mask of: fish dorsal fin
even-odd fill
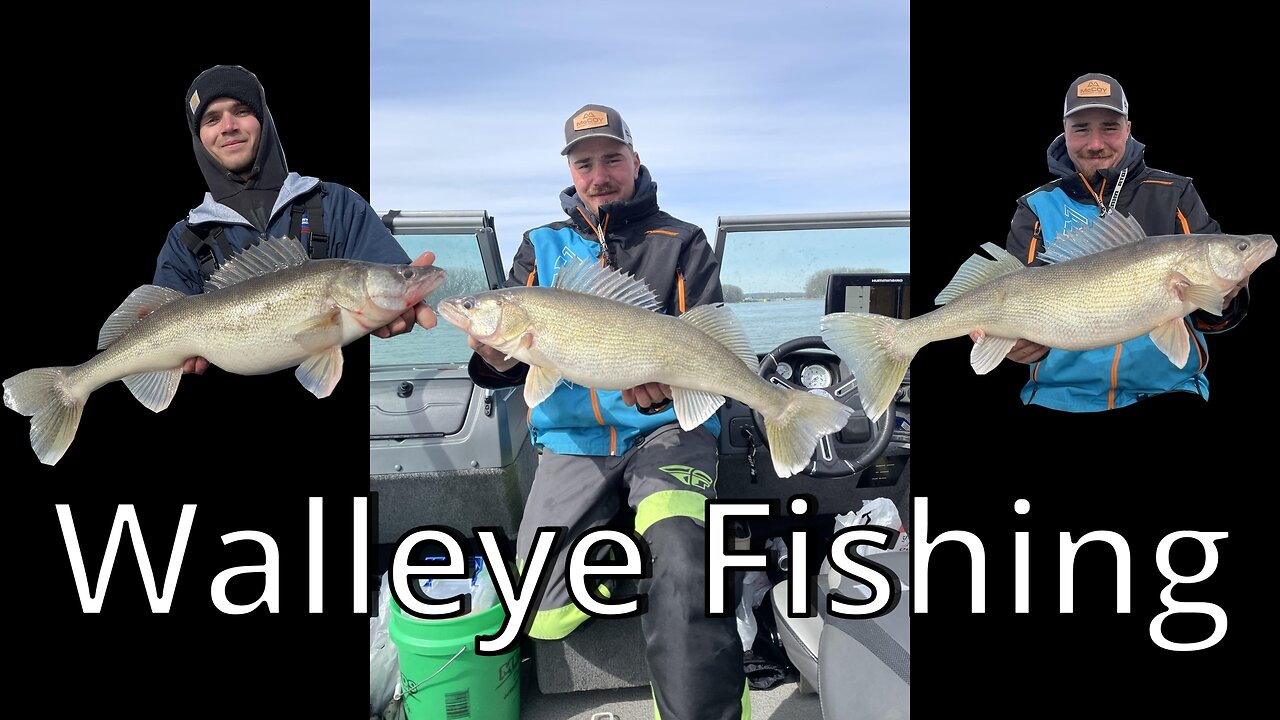
[[[97,349],[103,350],[137,323],[143,316],[172,301],[186,297],[183,293],[166,287],[151,285],[143,285],[134,290],[103,325],[100,331]]]
[[[1147,237],[1138,222],[1130,216],[1110,213],[1076,229],[1058,234],[1053,241],[1046,243],[1045,250],[1039,255],[1040,259],[1048,263],[1060,262],[1118,247],[1142,240]]]
[[[206,291],[222,289],[243,281],[301,265],[309,260],[306,250],[297,239],[286,237],[272,237],[257,245],[247,248],[216,271],[205,283]]]
[[[653,291],[642,281],[633,276],[611,268],[602,267],[593,261],[576,259],[559,270],[553,284],[555,288],[593,295],[657,312],[662,312],[662,307]]]
[[[753,373],[758,373],[759,369],[758,359],[751,347],[750,342],[737,317],[728,307],[722,304],[709,304],[695,307],[680,315],[679,319],[686,322],[706,334],[719,343],[744,362]]]
[[[935,304],[942,305],[971,290],[1004,275],[1023,270],[1025,267],[1021,261],[1006,250],[992,243],[984,243],[981,247],[995,259],[990,260],[976,253],[967,259],[950,282],[935,299]]]

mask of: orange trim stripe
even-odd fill
[[[1151,179],[1147,179],[1143,181],[1142,180],[1142,184],[1152,183],[1154,184],[1171,185],[1175,184],[1171,181],[1163,181]]]
[[[685,285],[683,275],[677,271],[677,283],[678,305],[680,313],[683,314],[686,310],[686,304]]]
[[[586,215],[583,211],[581,207],[576,209],[578,209],[584,220],[592,230],[594,232],[599,236],[599,232]]]
[[[1118,365],[1120,360],[1122,348],[1122,344],[1117,344],[1111,372],[1111,386],[1108,393],[1108,409],[1115,409],[1115,393],[1118,382]]]
[[[590,391],[591,402],[593,411],[598,424],[605,425],[605,423],[600,412],[597,393],[596,389],[592,388]],[[617,435],[615,427],[609,425],[610,435],[610,456],[617,455]]]
[[[1086,188],[1094,198],[1096,202],[1100,203],[1102,202],[1100,193],[1095,193],[1088,181],[1081,173],[1077,173]],[[1105,180],[1104,178],[1103,187],[1103,191],[1105,191]]]
[[[593,411],[598,424],[603,425],[605,424],[599,409],[597,394],[596,390],[593,387],[590,391],[591,402]]]
[[[1186,324],[1193,346],[1196,351],[1198,360],[1197,364],[1200,372],[1205,371],[1207,364],[1207,360],[1200,343],[1193,331],[1191,324],[1184,317],[1184,324]]]
[[[1186,218],[1181,211],[1180,208],[1176,208],[1177,218],[1181,225],[1183,229],[1183,234],[1190,234],[1189,224]]]
[[[663,234],[677,237],[678,233],[674,231],[656,229],[654,230],[649,230],[644,234]]]
[[[1035,260],[1036,252],[1036,236],[1040,231],[1040,222],[1037,220],[1034,226],[1027,257],[1025,264],[1029,265]]]
[[[536,259],[534,266],[531,270],[529,275],[526,281],[526,286],[532,287],[536,283],[537,270]]]

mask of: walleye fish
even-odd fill
[[[655,381],[671,386],[676,415],[683,430],[693,430],[716,412],[728,396],[744,403],[762,414],[777,476],[788,477],[807,467],[820,437],[843,428],[853,410],[831,399],[771,384],[758,376],[758,361],[733,312],[722,305],[700,305],[677,317],[663,314],[654,292],[639,279],[580,259],[559,270],[553,287],[510,288],[445,299],[438,305],[438,314],[470,335],[530,365],[523,397],[531,409],[550,396],[561,380],[604,390],[620,390]]]
[[[391,321],[437,288],[447,276],[441,268],[371,263],[344,259],[310,260],[304,247],[294,238],[272,238],[237,255],[207,280],[205,294],[189,296],[168,288],[147,284],[136,289],[108,319],[99,333],[99,354],[79,366],[35,368],[4,380],[4,405],[31,418],[30,441],[42,463],[55,465],[73,441],[85,402],[93,391],[114,380],[122,380],[141,404],[156,412],[166,409],[176,392],[184,360],[199,355],[228,372],[245,375],[265,374],[297,365],[296,376],[318,399],[329,395],[342,375],[342,347]]]
[[[904,321],[867,313],[833,313],[821,319],[822,338],[853,370],[866,414],[876,419],[883,413],[917,351],[928,343],[978,332],[970,360],[975,373],[984,374],[996,367],[1020,337],[1059,350],[1089,350],[1147,335],[1177,367],[1186,367],[1191,343],[1183,318],[1197,308],[1221,316],[1226,292],[1276,253],[1277,243],[1270,235],[1186,234],[1148,237],[1132,217],[1111,214],[1075,231],[1060,234],[1039,257],[1051,264],[1032,268],[992,242],[982,246],[995,260],[976,254],[969,258],[934,302],[941,308]]]

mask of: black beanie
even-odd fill
[[[210,102],[221,97],[229,97],[246,104],[261,124],[264,118],[265,92],[255,75],[241,66],[217,65],[203,72],[194,80],[186,94],[187,116],[189,128],[193,136],[199,137],[198,123]]]

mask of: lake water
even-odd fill
[[[754,350],[758,353],[765,353],[794,338],[819,334],[819,322],[825,307],[823,298],[796,300],[777,300],[766,302],[732,303],[727,306],[740,320]],[[407,334],[388,340],[371,337],[371,366],[404,365],[416,366],[442,364],[464,365],[470,358],[471,352],[464,333],[442,319],[434,330],[427,331],[417,328]]]

